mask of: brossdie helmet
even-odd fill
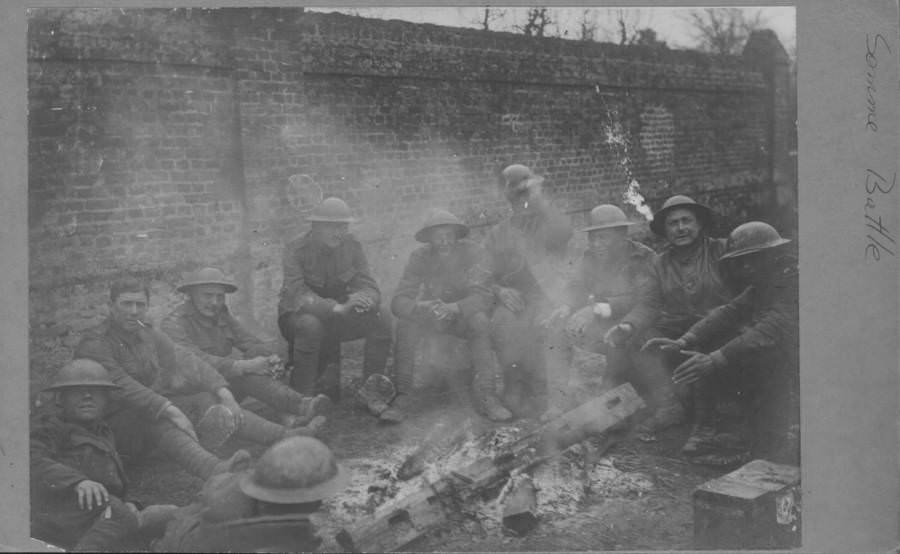
[[[312,210],[311,214],[307,217],[307,221],[314,222],[323,222],[352,223],[356,221],[352,216],[349,206],[341,199],[334,197],[330,197],[325,199],[317,206]]]
[[[449,225],[455,227],[458,238],[463,238],[469,234],[470,230],[460,219],[450,212],[442,209],[434,209],[428,216],[420,229],[413,235],[418,242],[428,242],[429,232],[434,227],[445,225]]]
[[[674,209],[688,209],[695,213],[695,214],[705,229],[709,229],[712,219],[713,213],[711,209],[704,205],[698,203],[688,196],[682,195],[675,195],[668,199],[654,216],[650,224],[651,229],[656,235],[665,236],[665,219],[667,214]]]
[[[628,220],[624,212],[616,206],[609,204],[601,204],[592,209],[589,215],[589,225],[581,230],[586,232],[603,229],[635,225],[636,223]]]
[[[346,471],[337,463],[333,453],[324,443],[312,437],[300,436],[282,440],[272,446],[261,456],[252,472],[241,477],[240,488],[247,496],[265,502],[280,504],[295,504],[312,502],[324,499],[346,486],[348,479]]]
[[[186,276],[183,282],[176,289],[177,292],[186,292],[191,286],[215,284],[225,287],[227,293],[231,293],[237,291],[237,286],[227,278],[221,270],[211,267],[206,267],[190,274]]]
[[[782,238],[775,228],[765,223],[757,221],[751,221],[738,226],[730,233],[727,243],[726,253],[720,257],[720,261],[734,258],[777,247],[792,242],[788,239]]]
[[[120,386],[112,382],[108,372],[103,365],[93,360],[87,359],[75,359],[63,366],[57,373],[52,383],[43,390],[46,391],[55,391],[74,386],[87,386],[114,389],[120,389]]]

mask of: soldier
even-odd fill
[[[655,338],[648,342],[647,347],[659,347],[663,350],[678,351],[690,357],[675,369],[673,377],[676,383],[695,384],[711,381],[738,382],[750,430],[749,453],[755,458],[765,458],[775,462],[799,465],[799,417],[796,399],[798,380],[798,291],[796,259],[785,251],[785,245],[790,242],[769,225],[761,222],[749,222],[736,227],[729,236],[727,250],[719,261],[723,274],[729,277],[742,292],[728,303],[715,309],[677,338]],[[744,460],[747,446],[741,438],[718,432],[715,420],[703,420],[695,427],[683,450],[697,462],[715,465],[730,465]],[[714,391],[721,387],[708,386]]]
[[[232,316],[225,302],[226,294],[235,292],[238,288],[218,269],[210,267],[197,271],[175,289],[187,296],[187,301],[176,308],[161,324],[161,329],[178,344],[190,349],[215,368],[227,379],[231,389],[238,397],[251,396],[272,407],[282,414],[282,424],[293,427],[308,422],[329,407],[330,401],[327,396],[305,397],[279,381],[273,375],[282,365],[281,359],[270,346],[252,334]],[[234,359],[231,355],[235,349],[244,354],[244,359]],[[313,427],[321,426],[325,418],[319,417]]]
[[[321,391],[337,402],[340,397],[340,343],[365,337],[363,371],[366,378],[374,374],[383,374],[391,345],[391,326],[379,309],[381,298],[377,283],[371,275],[366,257],[359,241],[348,232],[349,224],[354,221],[346,202],[332,196],[319,204],[307,219],[311,224],[311,231],[286,245],[283,258],[283,283],[278,310],[280,331],[290,344],[293,367],[290,386],[307,396]]]
[[[110,392],[121,388],[111,381],[105,367],[91,360],[75,359],[61,368],[50,385],[44,390],[56,392],[57,413],[45,413],[32,423],[30,452],[31,514],[32,536],[74,551],[115,551],[127,547],[141,527],[143,516],[157,506],[139,512],[134,505],[123,501],[126,490],[126,477],[111,429],[103,419],[110,401]]]
[[[424,224],[415,234],[415,239],[425,245],[413,251],[406,266],[391,303],[392,312],[398,318],[395,357],[395,381],[401,393],[409,394],[413,387],[416,346],[424,333],[447,333],[466,339],[472,353],[475,376],[473,387],[477,406],[500,405],[497,398],[485,399],[487,395],[493,396],[494,374],[491,347],[490,323],[487,313],[492,300],[484,248],[467,238],[470,229],[450,212],[438,209],[429,214]],[[487,411],[487,416],[496,415],[496,411]],[[394,401],[394,408],[398,409],[398,401]]]
[[[588,247],[579,261],[574,275],[567,285],[565,303],[553,310],[543,324],[549,328],[548,351],[549,408],[543,419],[551,419],[560,415],[569,407],[571,394],[571,367],[573,346],[605,355],[606,365],[603,386],[616,386],[625,381],[630,364],[627,352],[620,348],[609,347],[604,341],[605,333],[635,306],[637,299],[637,289],[648,277],[654,254],[652,249],[628,238],[628,227],[634,225],[619,207],[603,203],[590,212],[590,224],[582,230],[588,233]]]
[[[163,538],[154,545],[154,550],[162,552],[316,552],[322,542],[309,517],[320,509],[323,500],[345,487],[348,482],[348,474],[336,461],[330,449],[316,438],[296,437],[276,443],[262,455],[253,470],[216,476],[206,483],[199,499],[181,510],[170,523]]]
[[[671,381],[671,372],[683,357],[676,352],[640,348],[649,340],[657,337],[676,338],[713,309],[727,302],[733,296],[720,276],[717,261],[726,249],[726,240],[712,238],[707,235],[712,223],[713,214],[710,209],[686,196],[676,195],[666,201],[649,224],[653,232],[666,238],[669,246],[655,258],[646,285],[641,289],[636,306],[606,333],[606,341],[615,348],[628,348],[635,372],[633,377],[644,385],[649,407],[655,412],[640,425],[640,432],[649,434],[684,421],[685,413]],[[694,422],[710,417],[713,407],[708,405],[706,392],[694,390]]]
[[[224,378],[213,368],[188,350],[173,343],[166,335],[152,327],[145,319],[149,304],[149,288],[135,278],[124,278],[113,283],[110,290],[109,316],[103,323],[88,331],[76,349],[75,357],[94,359],[108,370],[114,382],[122,388],[113,395],[108,420],[125,459],[140,457],[156,445],[189,472],[202,478],[227,470],[230,465],[250,459],[245,450],[236,451],[231,460],[223,462],[207,450],[217,448],[232,435],[268,445],[292,434],[309,433],[306,428],[288,429],[242,409],[232,395]],[[194,427],[195,420],[198,424],[201,445]]]
[[[548,294],[554,293],[555,283],[563,278],[559,268],[564,267],[568,244],[573,232],[569,219],[548,201],[541,189],[542,179],[525,166],[516,164],[504,169],[502,173],[503,192],[512,209],[512,215],[491,229],[485,242],[491,268],[495,306],[492,316],[492,336],[502,373],[505,404],[488,404],[483,407],[491,419],[499,420],[511,418],[509,407],[522,416],[541,415],[546,394],[546,383],[541,336],[536,321],[548,307]]]

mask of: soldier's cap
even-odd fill
[[[581,230],[585,232],[610,228],[625,227],[637,224],[628,220],[624,212],[616,206],[609,204],[601,204],[592,209],[589,215],[589,225]]]
[[[320,204],[315,207],[306,219],[311,222],[353,223],[357,221],[352,215],[352,213],[346,202],[339,198],[335,197],[330,197],[323,200]]]
[[[504,192],[507,196],[517,194],[523,192],[529,188],[539,185],[543,182],[543,178],[535,174],[526,166],[519,164],[514,164],[504,168],[501,174],[503,179],[502,184]]]
[[[108,372],[102,364],[90,359],[74,359],[66,364],[58,371],[50,385],[45,387],[43,391],[56,391],[75,386],[87,386],[119,390],[120,386],[112,382]]]
[[[247,496],[265,502],[280,504],[296,504],[313,502],[327,498],[347,485],[349,477],[344,468],[337,463],[332,452],[324,443],[312,437],[298,436],[282,440],[272,446],[261,456],[252,472],[245,473],[240,480],[240,488]]]
[[[429,233],[431,229],[438,226],[447,225],[453,226],[456,230],[457,237],[462,238],[466,237],[470,231],[469,227],[463,223],[460,219],[450,212],[442,209],[433,209],[424,222],[422,227],[415,233],[414,237],[418,242],[427,243],[429,239]]]
[[[199,285],[220,285],[224,287],[226,293],[231,293],[236,291],[237,287],[233,282],[229,280],[221,270],[213,267],[206,267],[186,275],[182,283],[176,289],[177,292],[185,292],[191,287]]]
[[[736,227],[730,234],[727,243],[726,253],[719,258],[720,263],[724,261],[778,247],[790,243],[789,239],[782,238],[776,229],[767,223],[756,221],[750,221]]]
[[[665,219],[668,213],[675,209],[687,209],[693,212],[698,218],[705,229],[708,229],[712,221],[713,214],[712,210],[708,207],[695,201],[690,197],[683,195],[675,195],[666,200],[660,210],[655,213],[653,219],[650,223],[650,228],[656,235],[665,236]]]

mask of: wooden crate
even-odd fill
[[[695,548],[702,549],[785,549],[800,547],[800,471],[797,467],[772,463],[764,460],[755,460],[730,473],[701,485],[693,493]]]

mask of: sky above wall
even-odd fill
[[[617,21],[622,14],[628,26],[636,28],[652,28],[657,34],[658,39],[666,42],[670,48],[692,48],[696,46],[695,33],[689,21],[689,12],[703,9],[687,7],[667,8],[656,7],[634,8],[550,7],[551,17],[555,22],[550,31],[550,35],[576,39],[580,37],[581,22],[585,20],[585,10],[589,9],[588,18],[597,25],[598,40],[618,42]],[[450,26],[480,28],[484,15],[484,7],[469,6],[461,7],[380,7],[360,8],[309,7],[308,10],[327,12],[337,11],[372,18],[393,19]],[[756,6],[741,9],[750,19],[758,13],[766,27],[774,30],[788,52],[793,55],[796,32],[796,9],[791,6]],[[493,9],[503,11],[502,16],[490,23],[490,29],[517,32],[515,27],[524,23],[527,7],[502,7]]]

